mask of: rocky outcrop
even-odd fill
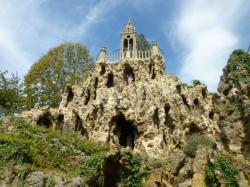
[[[164,58],[158,54],[149,59],[139,60],[124,59],[116,63],[100,63],[96,64],[95,70],[90,78],[81,86],[72,87],[67,86],[60,105],[58,115],[63,116],[63,123],[61,123],[61,128],[69,128],[77,130],[84,136],[90,139],[115,146],[129,147],[136,152],[146,152],[151,156],[155,157],[172,152],[178,148],[185,141],[185,137],[193,133],[205,133],[212,138],[216,130],[216,118],[212,111],[212,98],[207,91],[206,86],[200,85],[193,87],[188,87],[184,85],[173,75],[166,75],[165,71]]]
[[[247,53],[241,50],[237,50],[232,53],[226,66],[223,71],[223,75],[221,77],[218,89],[220,96],[215,97],[214,101],[218,111],[219,115],[218,125],[221,131],[220,136],[226,150],[229,150],[235,153],[240,154],[244,154],[244,156],[249,157],[250,153],[250,80],[250,69],[249,71],[250,63],[250,54]]]

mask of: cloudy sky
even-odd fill
[[[32,64],[36,61],[50,49],[64,42],[79,42],[87,46],[93,56],[97,56],[100,46],[106,45],[110,52],[119,48],[120,31],[130,17],[137,30],[137,33],[144,33],[148,40],[157,40],[166,57],[166,69],[167,73],[175,73],[183,82],[190,83],[191,80],[198,79],[207,84],[210,91],[216,90],[220,75],[232,50],[239,48],[247,49],[250,43],[250,0],[177,0],[175,1],[167,0],[60,0],[0,0],[0,71],[18,72],[20,77],[26,74]]]

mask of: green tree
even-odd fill
[[[24,80],[25,92],[28,98],[27,106],[30,108],[36,105],[42,106],[47,105],[51,107],[57,107],[60,101],[62,92],[67,84],[72,84],[70,85],[78,84],[83,81],[84,77],[90,74],[93,69],[94,65],[93,60],[91,57],[87,48],[80,44],[66,43],[58,46],[52,49],[45,55],[40,58],[37,62],[33,64],[27,75],[26,75]]]
[[[150,44],[149,43],[146,39],[144,35],[145,34],[140,34],[138,35],[137,36],[137,41],[136,39],[137,43],[137,50],[141,50],[144,51],[149,49],[150,48]]]
[[[17,75],[12,74],[12,76],[8,77],[6,76],[7,72],[8,71],[2,72],[0,70],[0,118],[4,116],[16,113],[20,111],[23,107],[23,101],[24,99],[22,89],[22,85]]]

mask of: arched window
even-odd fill
[[[128,40],[126,39],[124,39],[123,50],[123,51],[127,51],[128,49]]]
[[[129,50],[133,50],[133,40],[132,37],[129,41]]]

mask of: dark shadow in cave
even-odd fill
[[[50,112],[47,112],[45,113],[41,116],[39,118],[37,122],[37,125],[42,126],[46,128],[48,128],[52,127],[53,123],[52,124],[53,118]]]
[[[123,77],[124,79],[128,85],[135,81],[135,77],[133,68],[131,67],[130,67],[127,63],[123,72]]]
[[[72,88],[69,86],[67,86],[66,89],[67,95],[67,99],[65,107],[67,107],[68,103],[69,103],[73,100],[74,96],[74,94]]]
[[[59,114],[57,117],[56,122],[56,130],[62,130],[63,128],[64,119],[64,115],[63,114]]]
[[[125,119],[125,117],[121,114],[114,118],[116,127],[114,131],[114,134],[118,136],[119,140],[119,144],[124,147],[129,147],[133,149],[135,145],[135,140],[137,136],[137,131],[136,127],[134,127],[132,122]]]
[[[108,77],[107,81],[106,86],[109,88],[114,86],[114,79],[113,81],[114,77],[113,73],[109,73],[108,76]]]

